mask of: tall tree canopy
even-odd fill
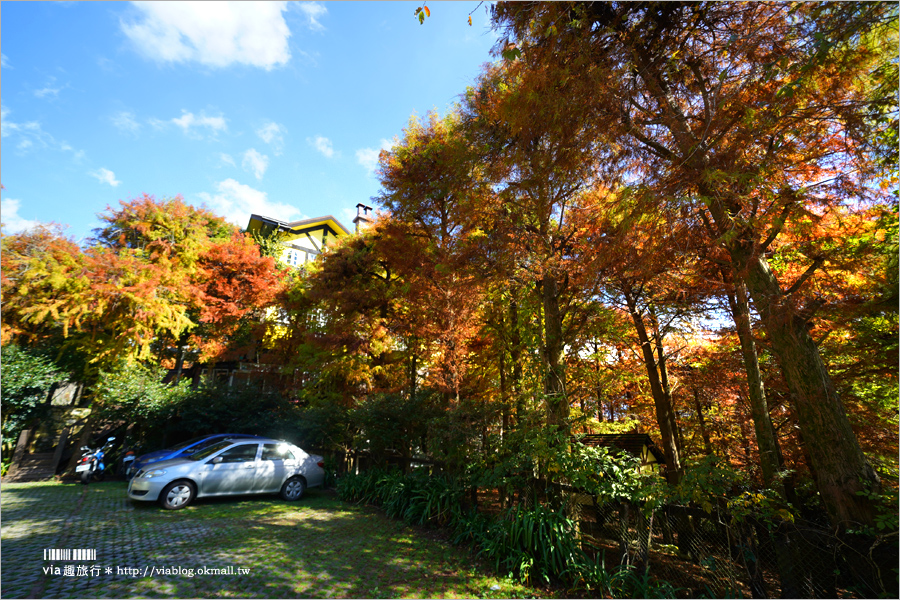
[[[885,55],[878,42],[896,34],[896,6],[874,2],[848,10],[835,5],[756,3],[612,3],[499,3],[494,9],[494,21],[516,43],[520,61],[549,78],[563,80],[572,91],[569,105],[574,119],[588,119],[613,131],[617,140],[630,148],[635,174],[693,205],[706,222],[712,239],[726,250],[735,273],[744,280],[788,383],[823,499],[835,524],[872,523],[872,508],[863,492],[878,489],[878,478],[865,459],[809,328],[812,315],[801,291],[830,258],[828,249],[813,243],[802,252],[804,267],[795,275],[775,272],[766,255],[791,222],[821,218],[839,206],[886,200],[870,179],[879,172],[872,148],[871,116],[885,102],[872,96],[871,73],[885,67]],[[581,77],[565,79],[576,70]]]

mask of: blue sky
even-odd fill
[[[399,135],[413,113],[423,117],[432,108],[444,113],[479,73],[497,36],[489,29],[486,7],[475,2],[428,2],[432,16],[421,26],[413,16],[419,2],[274,2],[270,3],[168,2],[3,2],[2,7],[2,140],[0,146],[3,232],[14,233],[42,221],[68,225],[67,235],[82,242],[98,224],[96,214],[146,192],[159,198],[181,194],[190,204],[203,204],[243,227],[253,212],[287,221],[332,214],[349,228],[358,202],[368,203],[380,188],[373,171],[379,150]]]

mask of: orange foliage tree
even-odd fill
[[[180,197],[159,201],[145,194],[99,216],[107,225],[97,231],[95,240],[84,249],[62,236],[61,230],[43,227],[3,238],[4,343],[14,337],[31,344],[61,336],[63,349],[74,349],[88,357],[92,373],[111,369],[122,360],[164,360],[172,343],[193,348],[202,360],[216,360],[240,337],[235,335],[245,318],[259,319],[261,310],[272,303],[281,279],[271,258],[262,258],[252,241],[212,212],[187,205]],[[184,352],[175,354],[179,369]]]
[[[505,29],[518,45],[520,60],[547,78],[565,81],[572,118],[602,123],[616,141],[630,148],[634,172],[697,207],[697,213],[707,219],[711,238],[725,250],[735,271],[744,281],[789,386],[822,498],[835,525],[872,524],[875,513],[865,492],[878,490],[879,480],[863,453],[810,331],[800,289],[825,260],[817,251],[803,255],[799,277],[784,277],[772,269],[766,254],[788,224],[802,219],[804,215],[878,192],[868,178],[881,172],[867,135],[866,112],[877,105],[871,93],[870,73],[886,62],[877,35],[889,35],[895,9],[879,4],[847,8],[829,5],[823,9],[807,5],[708,3],[653,3],[532,4],[500,3],[494,9],[494,24]],[[834,36],[816,35],[822,28]]]

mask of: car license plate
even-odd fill
[[[90,464],[83,464],[85,465],[80,465],[76,467],[75,471],[78,472],[86,471],[90,468]]]

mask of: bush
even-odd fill
[[[390,471],[374,470],[359,474],[347,474],[338,481],[337,492],[342,500],[380,505],[389,516],[414,524],[446,525],[451,529],[453,544],[468,544],[500,574],[529,583],[550,583],[556,581],[586,592],[615,597],[674,597],[676,590],[666,582],[657,582],[629,567],[608,571],[602,558],[593,558],[582,549],[576,534],[575,523],[566,516],[563,510],[553,510],[541,505],[528,509],[517,507],[506,510],[497,518],[490,518],[473,510],[464,512],[460,503],[464,496],[463,487],[443,477],[429,477],[420,473],[405,474],[395,469]]]
[[[193,392],[189,387],[189,382],[185,381],[178,385],[170,385],[162,382],[167,371],[161,367],[154,367],[131,363],[123,363],[113,372],[102,372],[94,391],[95,405],[99,417],[113,421],[120,421],[134,424],[137,432],[147,435],[149,430],[167,428],[182,405],[188,401]]]
[[[458,507],[463,494],[462,489],[443,477],[430,477],[425,474],[416,473],[405,475],[397,469],[387,471],[374,470],[361,474],[346,474],[339,479],[337,489],[339,497],[345,500],[380,505],[389,516],[402,519],[409,523],[419,525],[431,524],[436,525],[445,525],[451,522],[454,512]]]
[[[172,429],[189,437],[205,432],[216,433],[242,433],[266,436],[297,442],[299,437],[298,428],[300,409],[286,398],[276,392],[262,389],[255,385],[230,386],[221,383],[205,384],[184,398],[178,410],[178,418]]]
[[[22,348],[13,344],[2,347],[2,377],[0,377],[0,400],[3,418],[2,431],[4,440],[15,440],[20,432],[30,422],[43,417],[48,413],[48,394],[52,386],[67,379],[66,374],[61,371],[54,361],[35,350]]]

